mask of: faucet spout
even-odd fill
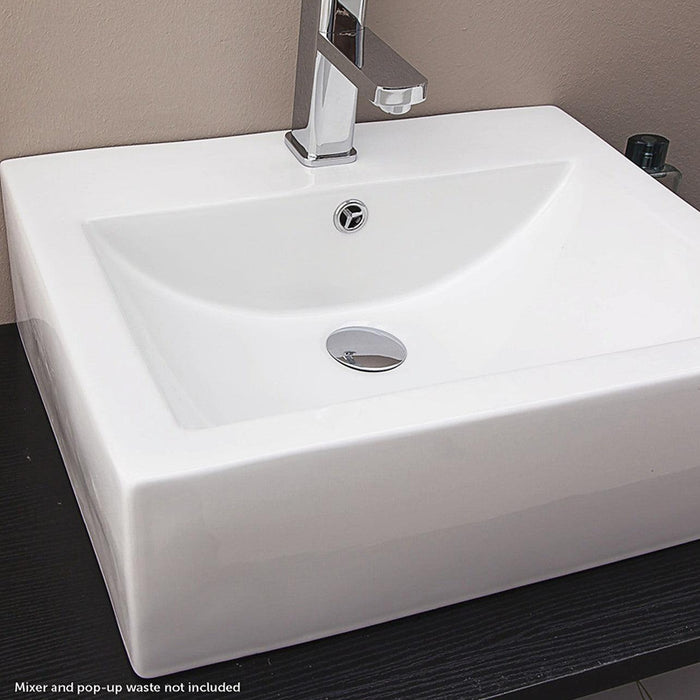
[[[427,79],[363,24],[367,0],[302,0],[302,8],[293,127],[285,136],[287,145],[301,163],[310,167],[353,162],[358,157],[353,146],[357,99],[360,95],[390,115],[404,115],[414,105],[424,101],[426,96]]]
[[[339,71],[358,88],[359,95],[366,98],[376,106],[390,114],[405,114],[414,105],[426,100],[427,79],[368,28],[358,30],[352,37],[354,41],[349,43],[347,35],[319,36],[318,50]],[[349,50],[350,43],[360,46]]]

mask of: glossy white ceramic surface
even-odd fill
[[[138,674],[151,676],[336,633],[696,538],[700,529],[700,215],[570,117],[550,106],[357,125],[358,163],[319,170],[302,169],[284,147],[281,133],[39,156],[2,163],[1,173],[20,330],[106,580],[129,656]],[[335,361],[325,349],[327,335],[344,326],[370,326],[393,334],[407,346],[408,359],[396,369],[379,375],[352,371]],[[361,199],[370,211],[367,225],[352,235],[334,228],[333,211],[347,199]]]

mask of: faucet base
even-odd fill
[[[291,131],[285,134],[285,143],[289,149],[300,163],[306,167],[321,167],[351,163],[357,161],[357,151],[353,147],[348,153],[342,153],[318,156],[311,156],[304,147],[295,137]]]

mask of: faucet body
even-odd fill
[[[357,100],[360,94],[389,114],[404,115],[412,106],[425,100],[427,80],[363,24],[367,0],[302,0],[302,4],[293,123],[292,130],[285,135],[285,143],[304,166],[313,167],[354,162],[358,156],[353,145]]]

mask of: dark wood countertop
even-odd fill
[[[315,642],[156,679],[153,683],[241,683],[241,693],[149,693],[132,695],[123,690],[119,697],[183,697],[306,700],[436,699],[483,700],[490,698],[566,700],[700,661],[700,545],[699,541],[637,558]],[[15,692],[15,682],[125,684],[142,682],[129,667],[107,594],[58,450],[14,325],[0,326],[0,674],[0,698],[76,697],[72,694]],[[116,697],[105,690],[91,697]]]

